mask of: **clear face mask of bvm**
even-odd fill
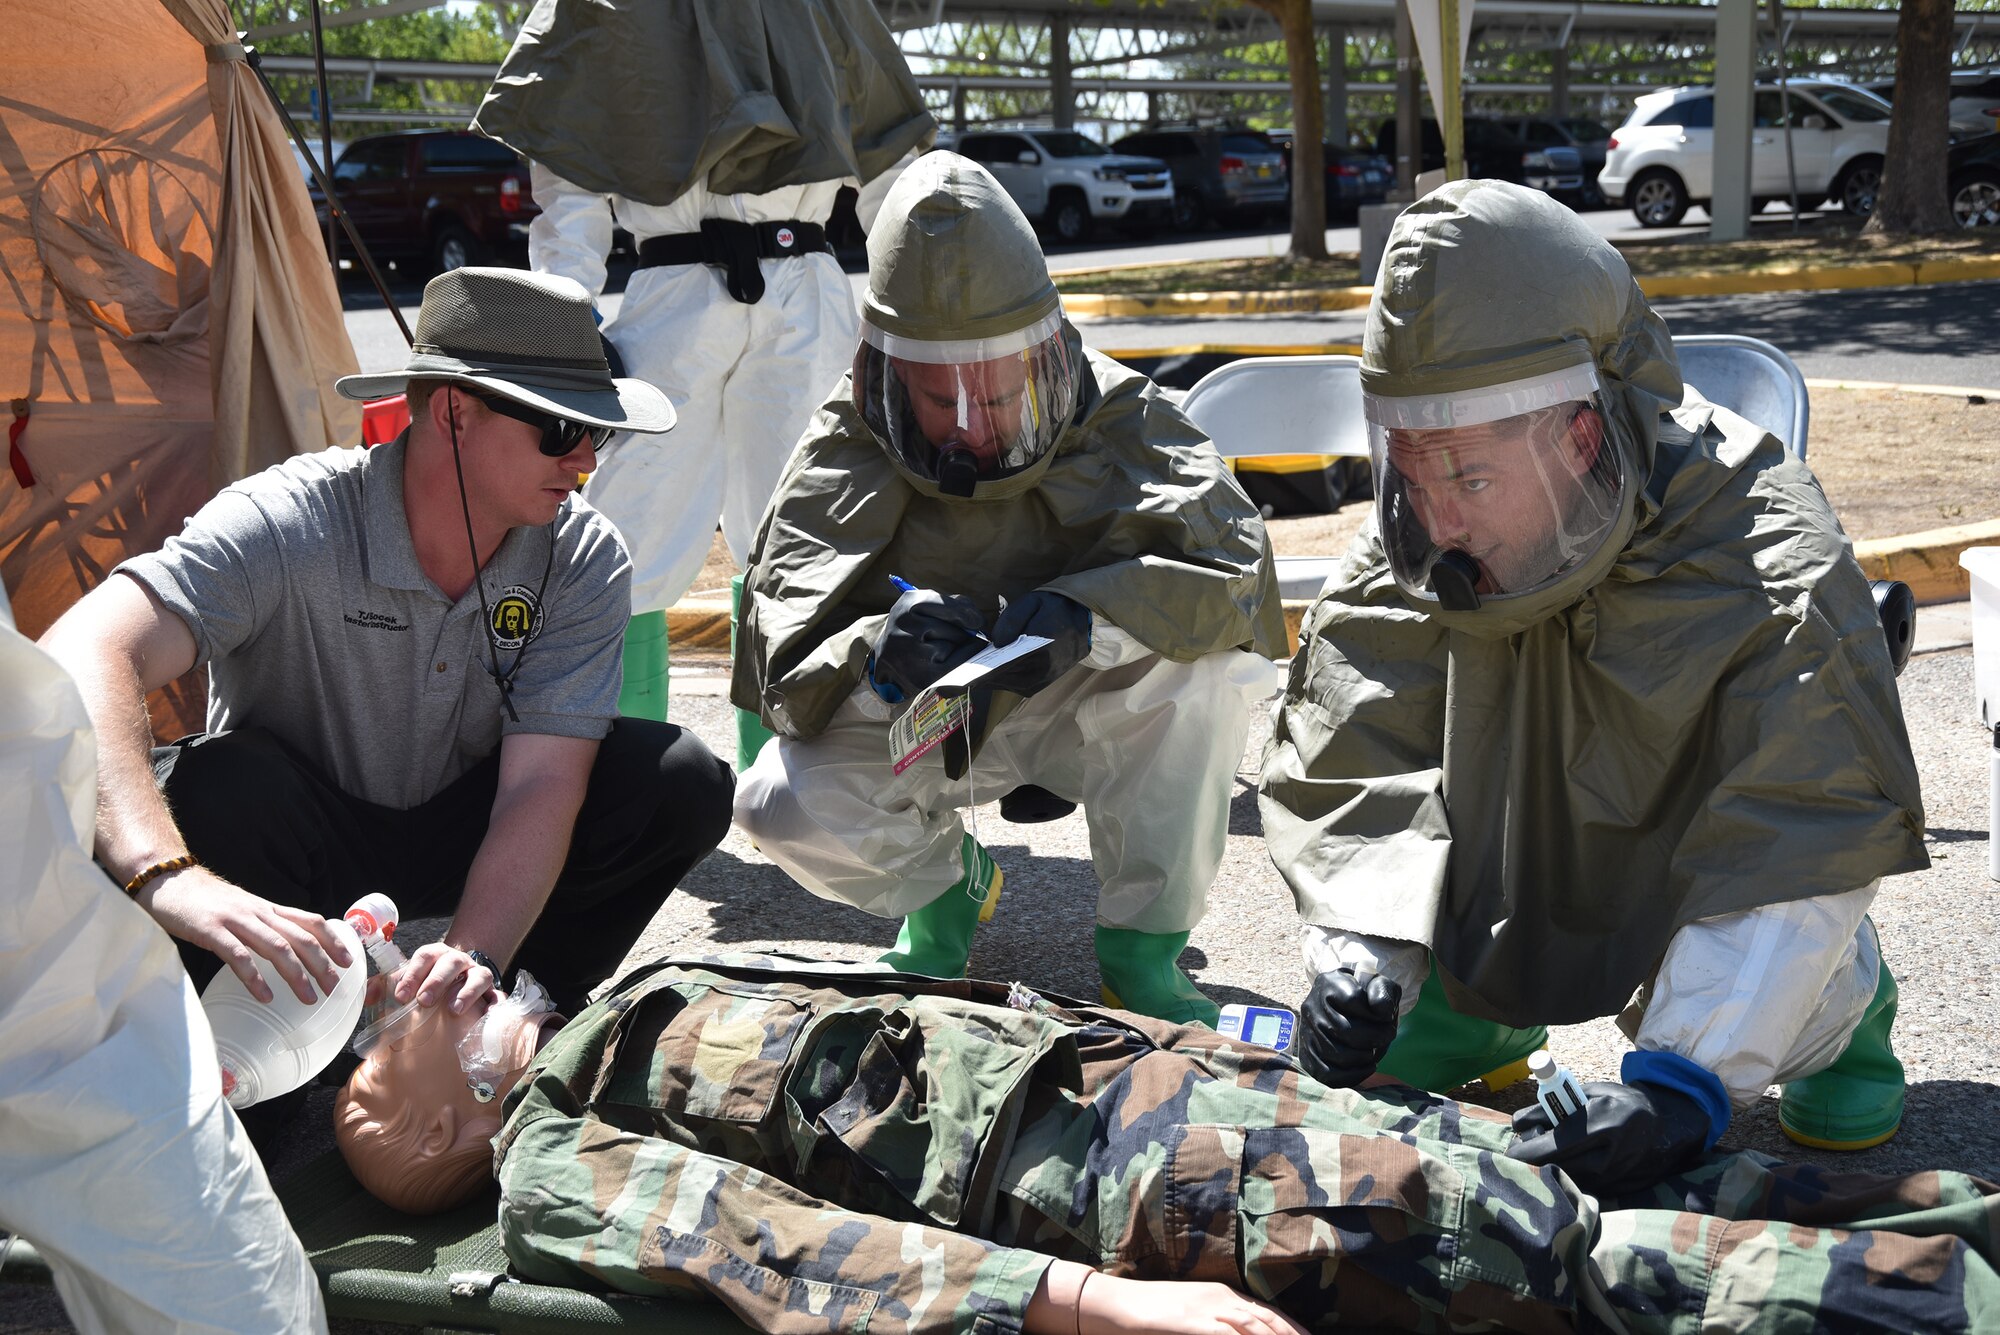
[[[517,1059],[519,1032],[524,1025],[537,1024],[554,1010],[546,989],[525,970],[517,970],[510,994],[490,1006],[478,1025],[460,1039],[456,1052],[469,1086],[479,1103],[492,1102],[505,1082],[524,1064]]]

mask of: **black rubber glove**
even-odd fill
[[[911,698],[951,670],[988,646],[984,637],[985,619],[977,605],[964,596],[942,594],[930,589],[915,589],[902,593],[889,612],[888,619],[874,643],[869,670],[870,682],[880,696],[894,704]]]
[[[1029,697],[1058,679],[1083,659],[1090,649],[1092,617],[1088,609],[1066,596],[1047,590],[1034,590],[1005,605],[994,627],[993,644],[1001,647],[1024,635],[1046,636],[1052,643],[998,668],[982,681],[981,686]]]
[[[1694,1098],[1676,1089],[1650,1083],[1589,1082],[1582,1086],[1586,1099],[1585,1112],[1552,1125],[1547,1113],[1536,1103],[1514,1113],[1513,1128],[1522,1139],[1507,1149],[1509,1157],[1532,1164],[1560,1167],[1588,1194],[1613,1196],[1648,1188],[1692,1164],[1703,1152],[1712,1126],[1709,1115]]]
[[[1373,1073],[1397,1032],[1400,1008],[1400,984],[1380,974],[1361,977],[1345,967],[1319,974],[1302,1008],[1297,1058],[1304,1070],[1319,1082],[1333,1088],[1352,1088]]]

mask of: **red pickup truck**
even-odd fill
[[[417,130],[354,140],[337,159],[332,174],[334,191],[375,259],[428,268],[433,272],[495,261],[524,262],[529,222],[540,211],[531,198],[527,165],[507,146],[469,131]],[[325,207],[316,188],[312,191],[324,227]]]

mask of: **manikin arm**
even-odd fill
[[[144,696],[189,671],[197,657],[195,641],[185,622],[135,579],[115,574],[69,609],[40,642],[74,677],[98,738],[99,770],[96,857],[121,884],[144,869],[187,853],[186,843],[157,787],[150,761],[151,731]],[[320,915],[269,902],[198,866],[152,878],[135,897],[170,934],[218,955],[259,1000],[269,1001],[272,995],[256,964],[267,960],[303,1002],[317,999],[313,979],[329,994],[348,956]]]
[[[1108,1275],[1072,1261],[1052,1260],[1028,1308],[1024,1328],[1035,1335],[1148,1335],[1152,1332],[1193,1335],[1304,1335],[1306,1328],[1283,1313],[1227,1285],[1213,1282],[1141,1280]]]

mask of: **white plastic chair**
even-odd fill
[[[1294,355],[1246,358],[1217,367],[1188,390],[1181,406],[1227,458],[1303,454],[1369,457],[1368,436],[1362,407],[1358,357],[1346,355]],[[1338,563],[1339,556],[1277,556],[1276,572],[1282,598],[1315,598]]]
[[[1768,342],[1743,335],[1682,335],[1673,338],[1685,384],[1698,388],[1703,398],[1731,410],[1778,437],[1797,458],[1805,459],[1809,424],[1809,396],[1800,370],[1784,352]]]

